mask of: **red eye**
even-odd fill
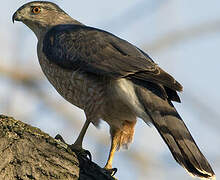
[[[41,12],[41,8],[39,7],[33,7],[32,10],[33,13],[36,14],[40,13]]]

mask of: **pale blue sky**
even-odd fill
[[[220,104],[219,61],[220,57],[219,53],[220,43],[220,0],[207,1],[195,0],[141,0],[131,1],[123,0],[119,1],[115,0],[108,1],[96,0],[91,1],[87,0],[76,1],[58,0],[54,1],[73,17],[78,20],[88,25],[104,29],[113,33],[146,50],[161,67],[173,75],[184,87],[184,92],[180,94],[182,100],[182,104],[176,104],[177,108],[193,135],[198,144],[212,165],[217,175],[220,173],[220,150],[219,131],[220,125],[219,120],[220,114],[219,110]],[[190,180],[191,178],[173,159],[170,153],[154,128],[150,128],[140,121],[137,126],[137,130],[134,142],[130,149],[126,152],[120,152],[116,154],[114,165],[119,170],[116,176],[120,179],[153,179],[162,180],[179,179]],[[31,31],[21,23],[16,23],[13,25],[11,19],[12,15],[20,6],[29,1],[19,0],[2,1],[0,16],[0,64],[7,66],[20,66],[29,72],[42,72],[37,60],[36,51],[36,39]],[[73,128],[74,123],[64,122],[62,117],[50,110],[44,111],[44,106],[39,99],[32,97],[29,92],[18,85],[14,84],[6,78],[0,77],[0,81],[3,85],[0,89],[0,108],[3,109],[2,113],[8,113],[22,119],[35,109],[38,116],[34,118],[31,124],[40,128],[53,136],[57,133],[61,133],[68,142],[73,142],[77,134]],[[85,143],[86,148],[92,151],[94,158],[99,164],[103,166],[109,149],[109,141],[101,148],[104,151],[97,153],[100,149],[93,138],[86,138]],[[147,167],[141,171],[138,171],[138,164],[127,155],[129,151],[133,151],[142,152],[141,156],[146,158]],[[48,94],[48,96],[52,96],[59,101],[65,102],[48,83],[46,83],[41,86]],[[108,138],[105,125],[100,131],[91,126],[87,136],[89,136],[95,133]],[[169,36],[174,41],[170,41],[161,48],[153,48],[154,43]],[[83,124],[84,118],[83,112],[66,103],[70,111],[74,109],[73,116],[82,119]],[[8,112],[3,104],[8,101],[13,101],[13,107]],[[5,97],[7,93],[13,93],[15,98]],[[175,33],[179,35],[179,41],[175,41],[176,38]],[[30,101],[37,104],[36,106],[30,106]],[[181,39],[181,36],[185,36],[184,32],[188,32],[185,38]],[[197,28],[199,31],[192,31]]]

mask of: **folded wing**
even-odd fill
[[[130,43],[111,34],[105,31],[82,25],[58,25],[49,30],[45,36],[43,44],[43,51],[48,59],[53,63],[68,69],[80,69],[87,72],[105,76],[109,76],[113,78],[126,78],[135,82],[137,79],[144,87],[144,82],[158,83],[166,87],[175,91],[182,91],[182,86],[173,77],[164,71],[156,64],[152,60],[148,55]]]

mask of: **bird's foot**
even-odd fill
[[[60,140],[61,142],[66,143],[63,138],[60,134],[57,134],[55,137],[56,140]]]
[[[117,172],[117,168],[113,168],[109,169],[105,167],[104,169],[106,173],[112,176],[113,177]]]
[[[89,158],[90,161],[92,161],[92,157],[91,153],[87,150],[83,149],[82,146],[74,144],[70,145],[69,144],[69,148],[77,154],[77,155],[87,157],[85,158]]]
[[[92,161],[92,157],[91,154],[88,150],[83,149],[81,145],[75,144],[71,144],[73,145],[68,145],[69,148],[77,154],[77,155],[82,156],[87,158],[87,156],[89,160]],[[58,133],[55,137],[56,140],[59,140],[64,143],[67,144],[64,140],[62,136],[59,134]]]

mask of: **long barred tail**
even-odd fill
[[[136,90],[137,96],[144,107],[152,122],[168,146],[175,160],[182,166],[192,175],[200,177],[200,178],[215,179],[215,175],[212,169],[207,160],[201,152],[195,142],[186,126],[174,107],[171,102],[165,99],[160,98],[150,91],[146,89],[140,88],[138,87]]]
[[[190,174],[203,178],[211,178],[215,175],[212,169],[207,160],[201,152],[196,144],[189,131],[185,125],[181,118],[177,113],[175,110],[172,115],[168,114],[164,114],[156,113],[152,116],[153,120],[154,120],[153,123],[164,140],[168,146],[172,154],[176,161],[186,169]]]

